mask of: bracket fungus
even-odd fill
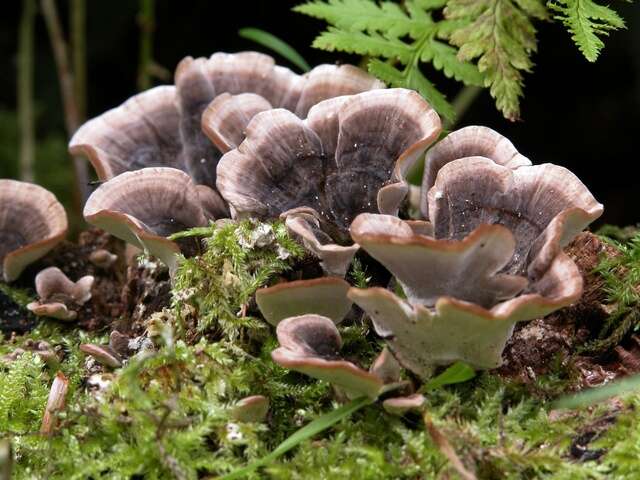
[[[28,303],[27,308],[38,316],[44,316],[62,320],[74,320],[77,316],[77,312],[70,308],[82,305],[91,299],[91,291],[94,281],[94,277],[89,275],[81,278],[76,282],[71,281],[58,267],[50,267],[43,270],[36,275],[35,281],[36,291],[39,297],[39,301]]]
[[[106,182],[93,192],[87,201],[83,213],[86,221],[137,247],[144,249],[164,262],[172,271],[176,268],[177,254],[181,252],[191,254],[198,245],[187,241],[180,243],[165,238],[173,233],[197,226],[206,226],[208,219],[212,219],[205,207],[206,203],[197,187],[188,175],[179,170],[166,167],[154,167],[123,173]]]
[[[582,278],[577,267],[561,250],[571,239],[602,213],[602,207],[575,175],[564,168],[549,164],[509,168],[485,157],[469,157],[448,162],[439,169],[436,180],[427,195],[433,235],[418,234],[410,224],[392,216],[361,214],[351,225],[352,238],[366,251],[385,266],[398,280],[407,297],[407,302],[385,289],[350,290],[349,297],[372,317],[377,332],[385,338],[401,363],[418,375],[427,376],[432,366],[462,360],[482,369],[499,366],[503,348],[517,322],[540,317],[576,301],[582,293]]]
[[[309,280],[301,280],[281,283],[270,287],[260,289],[256,291],[256,302],[263,316],[270,324],[277,326],[279,322],[286,318],[312,313],[330,318],[335,324],[339,324],[351,308],[352,302],[347,296],[350,284],[341,278],[331,277],[322,277]]]
[[[382,83],[356,67],[348,66],[321,65],[301,77],[286,68],[277,66],[270,56],[254,52],[242,52],[237,54],[215,53],[209,58],[184,58],[177,67],[175,74],[175,85],[159,86],[133,96],[122,104],[88,121],[78,129],[68,145],[71,154],[87,156],[95,169],[100,180],[107,180],[125,172],[148,167],[173,167],[187,172],[198,185],[211,187],[210,196],[215,196],[216,165],[223,152],[241,141],[245,127],[255,113],[275,107],[286,108],[304,116],[312,105],[327,98],[385,87]],[[203,128],[215,140],[215,144],[203,133]],[[212,202],[219,207],[221,200],[217,198]],[[203,123],[203,114],[206,110],[208,119]]]
[[[404,175],[437,137],[441,127],[438,115],[420,95],[413,91],[401,89],[367,91],[356,95],[339,97],[320,102],[311,108],[306,119],[302,120],[289,111],[278,109],[257,113],[249,123],[245,140],[237,147],[224,155],[218,165],[218,189],[229,204],[235,217],[255,216],[262,218],[285,217],[288,228],[302,238],[305,246],[319,257],[327,273],[343,276],[358,246],[351,245],[348,229],[351,222],[360,212],[378,212],[396,214],[409,189]]]
[[[68,225],[66,213],[63,207],[52,193],[41,187],[30,183],[4,179],[0,179],[0,271],[5,281],[10,282],[16,280],[27,266],[42,257],[63,240],[67,233]]]

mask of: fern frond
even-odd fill
[[[431,63],[435,69],[443,72],[445,76],[470,85],[482,86],[484,82],[483,76],[474,64],[460,59],[456,48],[440,40],[446,39],[449,33],[460,26],[460,22],[447,20],[434,21],[431,15],[432,11],[443,8],[446,2],[442,0],[408,0],[401,5],[390,1],[377,2],[373,0],[312,0],[293,9],[298,12],[326,21],[330,27],[315,39],[313,46],[320,49],[365,55],[371,58],[368,66],[369,72],[392,86],[414,89],[421,93],[442,116],[452,120],[455,111],[445,97],[421,71],[421,64]]]
[[[531,19],[547,19],[547,12],[541,0],[450,0],[444,10],[446,18],[464,22],[464,26],[454,31],[450,37],[450,42],[459,47],[458,57],[465,61],[477,60],[479,70],[484,73],[485,85],[490,87],[490,93],[495,100],[497,108],[510,120],[518,120],[520,113],[519,100],[523,93],[523,72],[530,72],[533,65],[530,57],[536,50],[536,31]]]
[[[607,36],[610,31],[626,28],[624,20],[613,10],[607,6],[600,5],[591,0],[556,0],[548,2],[548,7],[559,14],[553,17],[561,21],[569,30],[571,37],[587,60],[594,63],[604,46],[601,36]]]

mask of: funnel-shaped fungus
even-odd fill
[[[101,185],[89,198],[83,212],[87,222],[100,228],[133,245],[146,250],[157,257],[172,269],[176,266],[176,254],[183,250],[185,254],[190,254],[197,249],[197,244],[184,242],[179,244],[165,238],[173,233],[194,227],[207,225],[207,218],[199,191],[189,176],[180,170],[163,167],[156,167],[123,173]]]
[[[223,152],[241,143],[247,123],[257,112],[277,107],[286,108],[304,117],[312,105],[324,99],[384,87],[378,80],[353,66],[322,65],[301,77],[288,69],[276,65],[270,56],[254,52],[243,52],[236,54],[215,53],[208,59],[187,57],[180,62],[175,73],[175,85],[155,87],[132,97],[121,105],[85,123],[72,138],[69,147],[71,153],[88,157],[101,180],[107,180],[121,173],[148,167],[170,167],[184,170],[199,184],[215,189],[217,163]],[[217,217],[222,200],[217,198],[212,200]],[[214,143],[203,133],[203,129],[213,139]],[[214,190],[209,196],[218,196]],[[206,122],[202,117],[206,109]]]
[[[347,296],[350,284],[341,278],[331,277],[324,277],[310,280],[303,280],[281,283],[274,286],[257,290],[256,295],[256,301],[262,314],[269,323],[275,326],[285,318],[298,316],[308,313],[313,313],[330,318],[336,325],[341,322],[352,306],[352,302]]]
[[[361,212],[396,213],[408,190],[405,174],[415,161],[436,138],[440,129],[440,120],[436,113],[416,92],[400,89],[370,91],[324,101],[312,107],[305,121],[285,110],[279,109],[258,113],[249,124],[246,138],[239,147],[225,154],[218,165],[218,189],[238,217],[253,216],[264,218],[286,217],[289,228],[304,239],[305,245],[320,257],[326,270],[337,275],[343,275],[357,247],[351,246],[348,231],[351,221]],[[296,217],[302,220],[292,223]]]
[[[385,338],[402,364],[419,375],[426,376],[431,366],[461,359],[481,369],[500,365],[502,350],[516,322],[543,316],[578,299],[582,291],[582,278],[576,265],[562,252],[562,248],[579,232],[602,213],[602,207],[579,180],[568,170],[554,165],[524,166],[514,169],[502,166],[487,158],[472,157],[451,161],[442,167],[428,195],[430,217],[433,223],[433,237],[417,233],[411,224],[390,216],[362,214],[352,223],[351,230],[353,240],[394,274],[407,296],[408,303],[383,289],[350,290],[349,297],[370,315],[379,334]]]
[[[341,358],[339,352],[342,345],[342,339],[335,325],[331,319],[317,315],[304,315],[296,317],[287,318],[279,323],[276,331],[280,347],[272,352],[272,357],[275,362],[286,368],[301,372],[315,378],[327,381],[342,388],[349,393],[355,395],[365,395],[375,399],[381,393],[384,383],[379,377],[358,367],[352,363]]]
[[[531,161],[519,153],[508,139],[488,127],[480,126],[467,126],[451,133],[428,151],[425,160],[425,166],[422,184],[421,210],[425,218],[429,218],[428,211],[429,206],[426,197],[430,189],[435,183],[438,172],[443,166],[450,162],[458,159],[479,156],[493,160],[497,164],[510,168],[514,168],[531,165]]]
[[[176,104],[176,90],[174,86],[159,86],[135,95],[121,105],[106,112],[99,116],[88,121],[79,128],[72,138],[69,145],[70,152],[75,155],[83,154],[89,158],[100,180],[107,180],[123,172],[136,170],[147,167],[163,166],[184,169],[181,153],[182,147],[179,128],[179,114]]]
[[[70,308],[82,305],[91,299],[91,291],[94,281],[94,276],[85,276],[81,278],[76,282],[71,281],[58,267],[50,267],[43,270],[36,275],[35,281],[36,291],[39,297],[39,301],[28,303],[27,308],[38,316],[44,316],[54,318],[61,320],[74,320],[78,313]]]
[[[64,209],[53,194],[39,186],[29,183],[5,179],[0,179],[0,271],[5,281],[9,282],[18,278],[26,266],[42,257],[64,239],[68,228],[67,217]]]

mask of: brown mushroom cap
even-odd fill
[[[264,421],[267,415],[269,408],[269,399],[262,395],[256,395],[252,396],[246,397],[236,403],[232,410],[232,416],[235,420],[243,422],[253,422],[255,423]]]
[[[107,180],[121,173],[148,167],[166,166],[185,170],[185,165],[181,155],[182,147],[179,128],[179,114],[176,104],[176,89],[172,86],[159,86],[133,96],[121,105],[102,114],[88,121],[79,128],[70,141],[69,150],[73,155],[86,155],[95,169],[100,180]]]
[[[330,318],[336,325],[341,322],[352,306],[352,301],[347,298],[347,292],[350,287],[348,283],[341,278],[331,277],[325,277],[309,280],[302,280],[283,283],[270,287],[257,290],[256,295],[256,301],[261,312],[267,321],[276,327],[283,319],[310,313],[316,314]]]
[[[175,254],[181,252],[178,244],[164,238],[173,233],[194,227],[207,225],[207,221],[196,186],[187,174],[177,169],[157,167],[123,173],[103,184],[89,197],[84,209],[84,216],[88,223],[97,226],[139,248],[145,248],[172,268],[175,266]],[[188,255],[190,245],[184,244]]]
[[[566,168],[550,164],[527,166],[511,169],[497,164],[492,160],[482,157],[470,157],[450,162],[441,168],[434,186],[428,192],[429,211],[434,228],[434,238],[461,240],[482,224],[499,224],[508,228],[514,235],[516,242],[515,251],[510,261],[503,269],[504,273],[521,275],[533,264],[535,272],[529,269],[529,276],[540,276],[558,251],[588,225],[602,214],[603,208],[579,179]],[[545,252],[544,258],[540,257],[534,262],[540,252]]]
[[[315,211],[322,222],[322,227],[335,241],[348,241],[347,228],[357,213],[375,211],[380,208],[391,213],[396,211],[408,188],[403,175],[437,135],[440,129],[440,121],[434,110],[415,92],[402,89],[368,91],[348,97],[328,100],[312,107],[305,122],[282,108],[257,114],[249,124],[245,141],[237,148],[225,154],[218,165],[218,189],[239,216],[255,216],[273,218],[287,211],[304,207]]]
[[[341,359],[338,355],[342,342],[340,335],[331,319],[317,315],[305,315],[286,319],[279,323],[276,331],[280,347],[272,352],[272,357],[275,362],[282,366],[334,384],[343,388],[349,393],[356,395],[366,395],[374,399],[381,393],[383,386],[382,380],[375,375],[359,368],[352,363]]]
[[[82,305],[92,298],[91,290],[94,282],[94,277],[90,275],[81,277],[77,282],[73,282],[58,267],[48,267],[37,274],[35,278],[35,283],[36,291],[41,300],[45,301],[61,295],[67,297],[76,303]]]
[[[29,183],[5,179],[0,179],[0,267],[5,281],[9,282],[17,279],[26,266],[42,257],[63,240],[66,235],[68,227],[67,217],[64,209],[53,194],[39,186]]]
[[[435,183],[439,170],[448,163],[458,159],[477,156],[488,158],[500,165],[510,168],[514,168],[531,165],[531,161],[519,153],[511,142],[505,137],[490,128],[482,126],[467,126],[451,133],[431,148],[427,153],[425,160],[425,166],[422,184],[422,190],[421,210],[425,218],[429,218],[429,212],[427,198],[427,193]]]
[[[513,297],[524,289],[529,282],[523,277],[499,273],[512,258],[515,247],[515,239],[509,230],[500,225],[481,225],[462,240],[437,240],[431,237],[414,233],[410,225],[396,217],[384,215],[360,214],[351,225],[352,238],[367,252],[386,267],[400,282],[410,302],[433,306],[440,296],[450,296],[486,307],[491,307],[499,301]]]
[[[419,410],[424,404],[426,400],[422,394],[414,394],[402,397],[396,397],[385,399],[382,404],[385,411],[393,415],[401,416],[412,410]]]

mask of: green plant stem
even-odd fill
[[[239,36],[253,41],[263,46],[272,50],[301,69],[304,72],[308,72],[311,68],[304,58],[291,46],[279,38],[268,32],[255,28],[243,28],[238,31]]]
[[[70,31],[72,51],[75,94],[78,112],[79,120],[82,121],[86,118],[86,101],[87,97],[86,90],[86,0],[71,0],[70,21],[71,28]]]
[[[80,125],[81,119],[75,94],[74,79],[70,64],[67,44],[65,40],[56,6],[54,0],[41,0],[41,6],[54,56],[62,97],[66,130],[70,138]],[[74,208],[76,215],[80,214],[81,206],[88,196],[88,172],[87,163],[82,157],[74,157],[73,160],[76,188],[74,192]]]
[[[368,397],[359,397],[347,404],[320,417],[297,431],[280,444],[274,451],[251,464],[218,478],[218,480],[230,480],[240,478],[271,462],[309,438],[327,429],[339,421],[349,416],[365,406],[370,404],[374,401]]]
[[[445,119],[444,126],[445,130],[452,130],[468,110],[483,90],[483,88],[473,85],[467,85],[462,88],[453,100],[452,105],[456,115],[451,120]]]
[[[153,37],[155,26],[155,0],[140,0],[140,11],[138,20],[140,31],[139,63],[137,84],[139,92],[145,90],[151,87],[151,68],[153,61]]]
[[[23,0],[23,11],[19,31],[17,92],[18,100],[18,113],[20,129],[20,153],[19,162],[20,178],[25,181],[34,182],[34,176],[35,138],[33,96],[33,73],[35,6],[35,0]]]

